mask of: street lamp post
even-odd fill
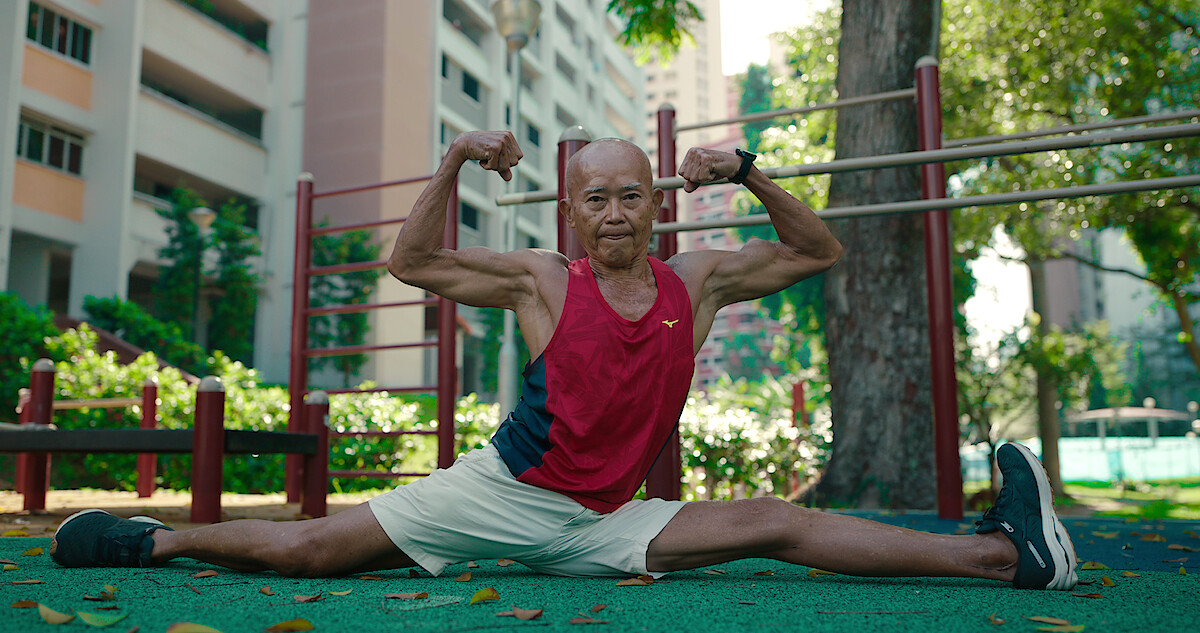
[[[207,231],[217,217],[215,212],[205,207],[196,207],[187,212],[188,217],[198,230],[198,237],[196,241],[196,259],[193,292],[192,317],[193,333],[193,341],[199,344],[200,340],[199,304],[200,296],[201,272],[203,265],[203,257],[205,250],[204,240]]]
[[[505,39],[513,75],[513,93],[509,127],[515,138],[520,139],[520,90],[521,64],[519,53],[539,27],[542,6],[537,0],[497,0],[491,7],[498,33]],[[502,415],[515,408],[517,393],[516,375],[515,314],[510,310],[505,310],[503,335],[498,362],[498,397]],[[507,224],[504,239],[504,251],[511,251],[516,249],[516,207],[503,210]],[[513,192],[517,191],[517,180],[514,176],[510,184]]]

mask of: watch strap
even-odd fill
[[[729,178],[730,182],[735,184],[742,185],[747,177],[754,162],[758,155],[738,149],[735,150],[736,155],[742,158],[742,162],[738,171],[735,175]]]

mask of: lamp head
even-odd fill
[[[537,0],[496,0],[491,7],[497,30],[501,36],[505,38],[509,52],[520,50],[527,44],[529,39],[537,30],[540,23],[541,5]]]
[[[199,207],[191,209],[187,213],[189,218],[201,231],[205,231],[210,227],[217,217],[217,213],[212,210],[205,207]]]

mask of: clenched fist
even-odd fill
[[[506,181],[510,181],[512,177],[511,168],[517,165],[523,155],[514,136],[508,131],[471,131],[460,134],[451,144],[450,152],[459,152],[464,160],[478,161],[483,169],[497,172]]]
[[[727,179],[736,175],[740,168],[742,159],[736,155],[715,150],[700,148],[691,148],[687,153],[678,170],[678,175],[685,179],[684,191],[691,192],[695,190],[701,185]]]

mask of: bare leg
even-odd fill
[[[188,557],[242,571],[258,571],[273,570],[285,576],[319,577],[412,566],[417,564],[394,545],[366,503],[328,517],[292,522],[277,522],[258,520],[237,520],[179,532],[160,530],[151,533],[154,540],[152,559],[160,563],[179,557]]]
[[[1012,543],[999,533],[954,536],[920,532],[846,515],[823,512],[796,506],[774,497],[722,502],[695,502],[687,504],[649,545],[646,562],[650,571],[673,571],[696,568],[744,558],[768,558],[857,576],[940,576],[973,577],[1012,581],[1018,556]]]

